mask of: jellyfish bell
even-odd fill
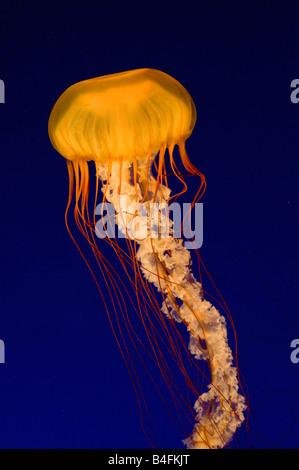
[[[70,185],[66,216],[67,229],[84,257],[68,226],[67,216],[74,195],[74,217],[79,229],[90,245],[111,298],[112,308],[117,319],[122,316],[125,330],[143,364],[143,356],[146,352],[159,369],[177,409],[189,407],[190,393],[195,399],[194,410],[191,406],[192,432],[184,441],[188,448],[220,448],[229,445],[237,429],[244,422],[245,400],[239,389],[239,372],[227,340],[226,319],[205,297],[203,289],[191,269],[191,254],[185,247],[182,240],[175,237],[172,221],[167,210],[156,223],[156,236],[151,236],[151,205],[158,203],[166,206],[187,190],[187,185],[174,156],[174,146],[178,146],[181,161],[186,173],[200,176],[198,190],[192,203],[193,207],[206,189],[205,178],[189,160],[184,144],[191,134],[196,120],[196,110],[191,96],[181,84],[165,73],[151,69],[140,69],[92,79],[80,82],[67,89],[56,102],[49,119],[49,135],[53,146],[67,161]],[[97,237],[95,214],[99,199],[114,206],[118,227],[126,239],[126,251],[113,236],[104,239],[115,252],[132,289],[128,289],[119,270],[104,255]],[[143,395],[122,330],[117,334],[111,318],[110,310],[95,273],[87,263],[98,286],[118,344],[138,394]],[[207,391],[201,394],[198,385],[190,378],[185,363],[184,354],[194,369],[207,380]],[[96,168],[96,185],[94,203],[89,205],[89,161],[93,161]],[[186,386],[188,398],[178,389],[165,353],[181,373]],[[181,191],[172,195],[168,184],[169,174],[166,168],[166,150],[172,174],[184,185]],[[145,329],[147,342],[146,348],[136,333],[132,311]],[[176,323],[184,324],[190,335],[188,349],[185,345]],[[143,237],[133,235],[132,222],[144,228]],[[208,362],[209,377],[198,367],[201,360]],[[164,222],[171,228],[165,237],[161,234]],[[138,210],[140,203],[145,209],[146,217],[141,217]],[[158,333],[152,319],[158,323],[163,333]],[[122,197],[126,197],[126,205],[122,207]],[[158,343],[163,342],[163,353]],[[137,346],[137,342],[142,344],[141,351]],[[127,303],[131,306],[129,316]],[[103,186],[99,191],[99,180]]]
[[[131,71],[109,75],[80,82],[68,88],[58,100],[53,109],[49,121],[49,135],[53,145],[59,153],[69,160],[74,161],[84,160],[88,161],[92,160],[102,164],[112,160],[117,161],[122,159],[126,161],[141,160],[147,159],[150,153],[157,153],[163,146],[172,147],[176,144],[183,142],[190,136],[196,121],[196,110],[192,98],[184,87],[174,79],[165,73],[151,69],[140,69]]]

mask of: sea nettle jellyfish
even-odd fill
[[[74,215],[77,226],[90,245],[101,273],[101,281],[84,255],[77,238],[71,235],[89,267],[98,286],[117,341],[131,376],[140,404],[144,396],[127,342],[133,343],[134,356],[139,357],[151,377],[152,363],[155,363],[168,388],[178,414],[182,413],[192,425],[184,440],[188,448],[222,448],[229,445],[237,429],[243,423],[246,406],[243,392],[239,392],[240,382],[237,362],[228,344],[225,317],[207,300],[200,276],[204,266],[196,245],[194,251],[198,268],[191,270],[191,255],[169,209],[187,189],[186,175],[198,175],[198,190],[188,212],[184,216],[181,227],[190,219],[190,212],[196,206],[206,187],[205,178],[190,161],[186,153],[185,142],[192,132],[196,119],[196,110],[191,96],[179,82],[161,71],[150,69],[140,69],[81,81],[67,89],[56,102],[49,119],[49,135],[54,148],[66,159],[69,176],[69,198],[66,211],[66,225],[71,234],[67,217],[70,206],[74,204]],[[95,165],[94,201],[90,201],[89,164],[92,160]],[[119,266],[106,256],[105,241],[117,255]],[[174,177],[181,185],[181,189],[172,195],[168,182]],[[135,322],[142,322],[146,339],[141,339]],[[183,376],[184,390],[176,383],[177,372]],[[222,298],[219,303],[230,320],[230,313]],[[186,329],[190,336],[187,345],[182,329]],[[194,380],[195,375],[205,380],[205,392],[200,380]],[[199,367],[203,360],[208,364],[207,368]],[[95,218],[101,214],[101,227]],[[120,238],[115,235],[115,222]],[[162,399],[167,402],[163,393]]]

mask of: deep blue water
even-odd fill
[[[297,447],[299,443],[299,365],[290,361],[290,342],[299,336],[298,309],[298,150],[299,104],[292,103],[290,83],[299,76],[298,59],[299,51],[298,2],[215,2],[163,0],[158,2],[57,2],[2,2],[0,9],[0,77],[5,83],[5,104],[0,104],[1,198],[1,299],[0,338],[5,342],[6,364],[0,364],[0,448],[143,448],[150,446],[141,428],[138,404],[130,379],[115,341],[99,293],[83,261],[69,237],[64,224],[64,213],[68,192],[68,180],[65,162],[51,146],[47,132],[48,117],[57,98],[71,84],[89,78],[144,67],[159,69],[173,76],[185,86],[192,96],[198,112],[197,124],[186,145],[190,159],[207,177],[207,190],[204,196],[204,242],[200,252],[229,306],[238,336],[239,365],[248,387],[251,409],[249,427],[261,437],[247,436],[245,428],[232,447]],[[159,448],[182,448],[181,436],[144,373],[139,370],[148,397],[150,414]],[[188,179],[190,194],[194,194],[198,180]],[[160,383],[159,371],[152,369],[153,377]]]

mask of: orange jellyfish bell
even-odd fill
[[[181,214],[180,207],[174,206],[179,196],[188,190],[184,174],[200,176],[197,191],[188,215],[206,189],[205,177],[190,162],[185,149],[185,142],[192,132],[196,119],[196,110],[191,96],[181,84],[165,73],[151,69],[140,69],[96,78],[80,82],[67,89],[56,102],[49,119],[49,135],[54,148],[66,158],[69,175],[69,197],[65,217],[67,228],[85,260],[99,289],[116,339],[134,385],[140,407],[144,400],[144,393],[137,375],[133,359],[139,358],[159,391],[144,360],[144,354],[156,365],[174,404],[175,411],[178,415],[177,424],[181,426],[183,415],[192,427],[188,432],[182,427],[185,445],[189,448],[219,448],[229,445],[237,429],[244,422],[245,400],[239,389],[239,371],[228,343],[225,317],[205,298],[202,283],[197,281],[191,269],[191,254],[184,243],[180,228],[185,221],[174,224],[174,217]],[[74,219],[81,233],[89,243],[102,276],[101,284],[69,229],[67,216],[73,201],[74,192]],[[95,202],[89,202],[89,161],[93,161],[96,168]],[[184,186],[179,193],[171,195],[168,182],[173,175]],[[104,241],[111,247],[119,262],[118,266],[103,254]],[[172,153],[177,144],[185,174],[181,173]],[[201,281],[200,267],[204,266],[193,239],[187,247],[195,250],[198,263],[198,273]],[[118,242],[112,225],[115,220],[120,238],[125,238],[126,246]],[[190,337],[187,345],[180,331],[180,327],[187,328]],[[231,316],[222,297],[220,305],[231,322]],[[95,215],[102,215],[105,210],[109,216],[97,223]],[[199,376],[205,381],[207,391],[203,394]],[[200,360],[208,363],[208,371],[199,367]],[[101,290],[103,283],[110,297],[108,301]],[[146,331],[145,338],[141,340],[139,333],[141,327]],[[173,198],[172,219],[169,214],[169,203]],[[175,378],[177,372],[183,384],[180,388]],[[168,148],[169,160],[164,159]],[[103,196],[98,204],[101,191]]]
[[[71,161],[92,160],[102,164],[110,160],[120,160],[131,161],[135,158],[139,160],[147,158],[149,154],[156,153],[163,147],[171,147],[184,141],[190,136],[196,121],[196,108],[190,95],[184,87],[175,79],[163,72],[152,69],[139,69],[91,79],[80,82],[68,88],[56,102],[49,119],[49,134],[52,144],[60,154]]]

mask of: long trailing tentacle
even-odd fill
[[[93,215],[89,216],[89,175],[87,162],[68,163],[70,187],[66,216],[68,230],[67,216],[71,203],[73,192],[75,202],[74,215],[78,228],[90,244],[111,299],[116,321],[114,325],[107,303],[96,276],[75,240],[77,246],[88,266],[100,290],[113,331],[134,385],[142,417],[141,402],[146,404],[141,385],[120,323],[121,317],[132,344],[166,406],[168,406],[153,378],[137,345],[139,344],[157,366],[171,394],[178,416],[182,411],[190,423],[195,422],[191,436],[184,441],[188,448],[218,448],[228,446],[236,430],[244,420],[245,400],[239,392],[238,367],[234,366],[232,353],[228,345],[225,319],[212,304],[205,299],[201,281],[197,281],[191,270],[191,257],[182,240],[175,236],[168,212],[160,212],[153,217],[151,206],[167,206],[170,200],[175,200],[187,190],[187,185],[174,160],[173,147],[169,149],[170,165],[173,173],[183,185],[183,189],[172,197],[168,184],[165,161],[165,147],[159,153],[157,166],[153,154],[144,160],[110,162],[106,165],[96,164],[97,178],[94,203],[92,207]],[[115,210],[119,230],[126,239],[127,251],[119,245],[116,239],[106,237],[105,241],[113,248],[130,283],[134,296],[129,291],[118,270],[103,254],[96,236],[95,210],[99,193],[98,180],[102,180],[103,201],[101,215],[106,204],[112,204]],[[178,148],[185,170],[190,174],[200,176],[200,185],[190,210],[202,195],[206,187],[205,178],[190,162],[183,144]],[[139,337],[128,310],[124,292],[146,331],[147,345]],[[192,366],[202,375],[203,383],[208,384],[206,393],[201,393],[202,385],[193,381],[186,370],[183,352]],[[186,394],[178,387],[169,362],[162,351],[161,345],[177,366],[185,381]],[[176,322],[183,323],[190,333],[189,352],[180,332]],[[200,359],[209,364],[207,373],[197,365]],[[160,292],[162,307],[155,295],[153,287]],[[146,218],[139,211],[141,204],[145,209]],[[151,172],[153,163],[156,169],[156,178]],[[196,401],[193,412],[191,405],[194,396]],[[199,263],[204,264],[195,249]],[[124,207],[121,200],[124,195],[126,199]],[[178,425],[185,429],[180,418]],[[155,317],[160,330],[153,322]],[[152,446],[154,442],[147,436]],[[185,413],[191,410],[191,416]]]
[[[147,235],[142,239],[137,236],[133,241],[140,246],[136,254],[144,278],[161,292],[163,297],[162,310],[169,318],[184,322],[190,334],[189,349],[196,359],[208,361],[211,378],[206,392],[198,396],[195,404],[196,420],[192,434],[184,443],[190,448],[219,448],[228,445],[238,428],[244,420],[245,399],[239,392],[238,369],[233,364],[233,355],[228,345],[225,319],[210,302],[204,299],[202,287],[196,280],[190,270],[190,253],[184,248],[182,240],[174,239],[171,233],[167,238],[147,236],[152,227],[147,223]],[[126,196],[127,205],[125,212],[119,203],[119,179],[124,170],[119,163],[113,162],[109,179],[105,168],[99,166],[99,174],[102,180],[107,181],[105,192],[108,201],[112,203],[122,223],[122,228],[126,232],[132,221],[136,222],[136,195],[139,202],[144,201],[141,185],[137,181],[137,171],[135,166],[133,185],[130,178],[122,178],[122,194]],[[149,182],[148,193],[152,194],[152,198],[147,200],[148,204],[157,200],[167,203],[170,197],[170,192],[162,182],[162,172],[165,151],[161,149],[156,181],[151,174],[147,175]],[[205,189],[205,179],[189,161],[184,146],[180,146],[180,151],[185,168],[190,172],[201,176],[201,183],[195,199],[197,200]],[[147,205],[147,221],[151,221],[149,205]],[[178,173],[173,161],[171,149],[171,166]],[[139,217],[138,223],[142,226],[144,219]],[[126,163],[126,170],[130,168],[131,164]],[[171,221],[167,220],[166,223],[171,226]],[[193,385],[189,383],[189,387],[194,389]]]

